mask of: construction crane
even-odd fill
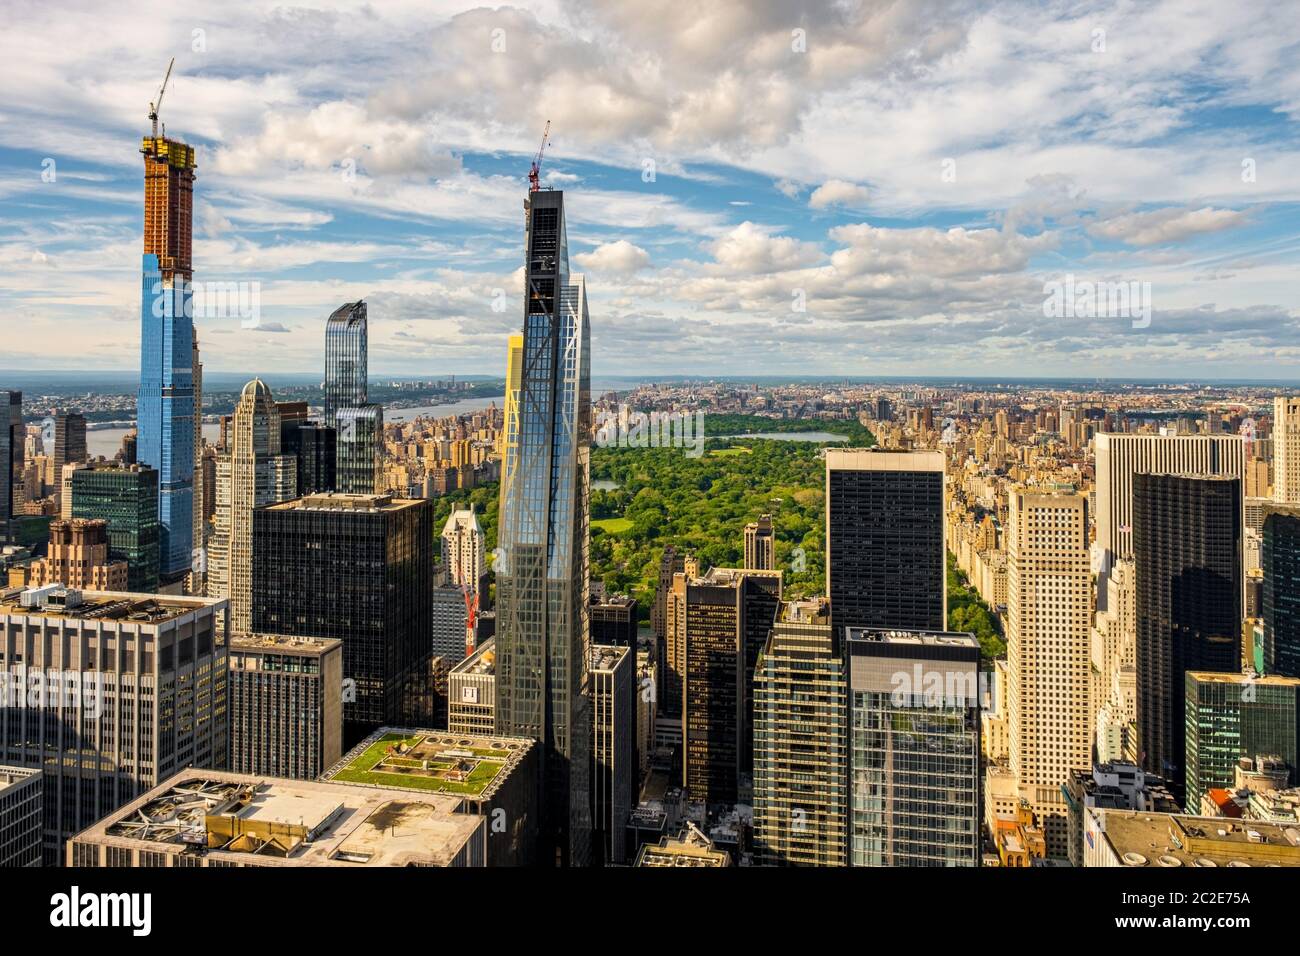
[[[156,102],[151,102],[150,105],[149,117],[152,123],[152,135],[155,140],[158,136],[158,126],[159,112],[165,92],[174,64],[174,56],[170,61],[161,87]]]
[[[476,627],[479,605],[479,597],[476,589],[467,584],[462,584],[461,588],[466,607],[467,616],[466,651],[467,656],[472,655],[475,648],[475,641]]]
[[[545,126],[544,132],[540,146],[532,162],[528,176],[530,187],[530,192],[535,192],[539,190],[540,169],[544,151],[548,143],[548,139],[551,122],[547,120]]]

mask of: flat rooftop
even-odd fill
[[[55,594],[42,600],[36,594],[47,589],[15,588],[0,590],[0,614],[71,620],[111,620],[150,624],[164,623],[202,609],[224,604],[226,599],[195,596],[176,596],[145,593],[62,590],[64,595]],[[35,604],[24,606],[24,593]]]
[[[309,866],[367,865],[371,866],[448,865],[486,824],[482,815],[459,812],[462,801],[449,797],[315,781],[281,780],[217,771],[189,769],[183,772],[74,837],[77,842],[175,854],[200,854],[250,865]]]
[[[1196,679],[1199,683],[1218,684],[1241,684],[1248,683],[1255,686],[1300,687],[1300,679],[1273,674],[1260,676],[1252,673],[1232,673],[1197,671],[1188,671],[1186,677]]]
[[[466,735],[443,731],[382,728],[360,743],[323,776],[323,780],[434,793],[488,800],[536,743],[529,738]]]
[[[420,506],[424,503],[424,499],[409,499],[397,498],[389,494],[350,494],[334,492],[314,494],[267,506],[265,510],[274,511],[353,511],[374,512],[391,511]]]
[[[342,640],[330,638],[319,638],[255,633],[232,635],[229,642],[232,650],[251,650],[291,654],[316,656],[342,644]]]
[[[978,641],[971,633],[919,630],[885,629],[854,627],[847,627],[845,631],[846,638],[851,641],[895,645],[980,647]]]
[[[592,670],[607,671],[612,671],[629,652],[629,648],[624,646],[592,645],[590,665]]]
[[[1300,825],[1224,818],[1118,810],[1099,810],[1105,838],[1117,855],[1129,866],[1252,866],[1273,865],[1289,867],[1300,866]]]
[[[475,653],[459,663],[451,669],[450,674],[462,675],[491,676],[495,671],[495,639],[489,639],[476,649]]]

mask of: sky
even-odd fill
[[[1300,379],[1300,16],[1294,3],[1205,0],[1040,3],[583,0],[491,7],[421,0],[304,6],[261,2],[104,4],[0,0],[0,316],[0,368],[129,370],[139,363],[142,137],[169,58],[177,61],[160,112],[168,135],[196,146],[194,280],[237,284],[258,302],[257,319],[201,314],[196,320],[205,367],[219,373],[309,372],[323,367],[324,319],[344,301],[369,303],[371,375],[504,374],[506,336],[521,325],[523,213],[528,165],[551,121],[541,180],[565,193],[571,268],[587,276],[595,375],[930,375]],[[1089,309],[1089,283],[1111,290]]]

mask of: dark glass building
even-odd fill
[[[16,488],[21,485],[21,475],[24,459],[22,397],[21,391],[0,390],[0,533],[6,532],[7,523],[14,515],[13,507]]]
[[[367,308],[364,301],[344,304],[328,317],[326,331],[326,364],[324,386],[324,424],[335,427],[337,414],[341,408],[362,406],[368,402],[368,349]]]
[[[1235,771],[1241,758],[1276,757],[1289,769],[1288,785],[1297,784],[1298,748],[1300,741],[1300,680],[1272,675],[1261,677],[1251,674],[1188,671],[1185,680],[1186,736],[1185,807],[1188,813],[1202,813],[1202,799],[1209,789],[1235,787]]]
[[[1277,504],[1265,505],[1261,557],[1263,576],[1263,590],[1261,614],[1263,626],[1263,664],[1265,673],[1300,678],[1300,506]]]
[[[518,441],[511,480],[500,504],[499,543],[501,555],[497,573],[497,733],[531,737],[540,741],[542,790],[541,860],[566,865],[585,865],[591,857],[590,712],[585,690],[588,666],[590,342],[585,286],[580,277],[570,277],[562,191],[532,191],[525,204],[525,310],[518,412]]]
[[[1133,478],[1133,542],[1136,600],[1136,714],[1140,762],[1146,772],[1166,778],[1181,802],[1185,780],[1185,683],[1187,671],[1240,672],[1241,666],[1243,508],[1240,479],[1221,476],[1195,477],[1138,473]]]
[[[259,508],[253,515],[252,632],[341,640],[343,644],[344,700],[344,747],[349,747],[379,727],[426,724],[431,701],[431,602],[434,561],[433,511],[428,500],[400,500],[390,496],[321,494]]]
[[[880,451],[872,449],[828,449],[826,457],[827,543],[826,566],[832,625],[841,635],[846,627],[896,628],[930,630],[946,630],[946,607],[944,517],[944,457],[940,451]]]
[[[297,492],[300,496],[332,491],[336,488],[336,430],[329,426],[314,422],[292,421],[288,423],[282,422],[281,451],[297,458]]]
[[[72,517],[107,521],[110,556],[113,560],[126,560],[128,567],[128,590],[137,593],[153,593],[159,590],[160,533],[158,504],[159,496],[159,478],[157,470],[141,465],[95,462],[74,472],[72,479]]]

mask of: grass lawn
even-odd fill
[[[625,518],[619,517],[617,518],[609,518],[594,520],[590,523],[592,528],[598,528],[606,533],[615,535],[623,533],[634,527],[632,521]]]
[[[732,447],[713,449],[708,452],[710,456],[724,457],[752,453],[752,449],[744,446],[737,446]]]
[[[500,772],[508,755],[508,751],[473,747],[472,751],[480,760],[465,781],[454,781],[441,778],[437,774],[452,769],[454,762],[441,759],[430,759],[427,774],[423,769],[423,759],[406,756],[388,755],[388,748],[399,743],[414,746],[422,740],[422,736],[405,737],[399,734],[386,734],[368,747],[350,764],[336,773],[333,779],[344,782],[352,782],[404,789],[419,789],[445,793],[479,795]],[[408,774],[377,769],[386,759],[388,766],[406,768],[415,772]]]

